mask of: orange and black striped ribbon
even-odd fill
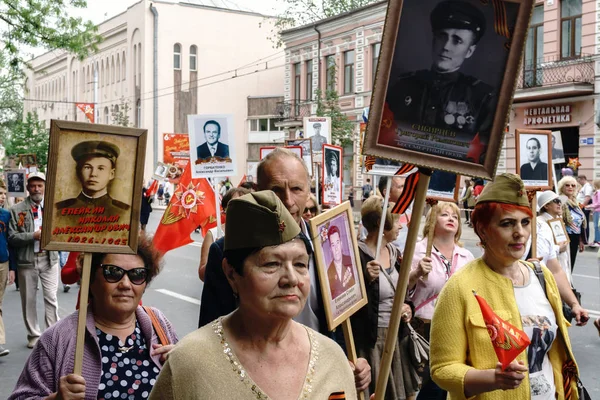
[[[403,190],[394,207],[392,210],[392,213],[397,214],[401,214],[405,213],[408,208],[413,200],[415,196],[416,192],[416,188],[420,177],[420,172],[415,172],[407,177],[405,181]],[[396,175],[401,175],[410,172],[415,166],[411,164],[404,164],[396,173]]]
[[[328,398],[328,400],[341,400],[346,399],[346,397],[345,392],[334,392],[333,394],[332,392]]]
[[[577,373],[576,367],[573,360],[569,359],[563,364],[563,368],[562,373],[563,373],[564,393],[564,400],[570,400],[574,399],[574,397],[571,382],[572,384],[573,377],[575,377]]]
[[[510,31],[508,25],[506,12],[506,8],[503,0],[493,0],[494,12],[494,25],[496,33],[500,35],[510,39]]]
[[[375,163],[376,157],[368,155],[365,158],[364,164],[365,166],[365,170],[366,172],[370,171]]]

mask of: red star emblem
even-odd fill
[[[279,224],[279,232],[283,232],[285,230],[286,226],[285,222],[283,221],[282,220]]]
[[[172,204],[176,215],[190,219],[190,213],[197,213],[198,209],[198,205],[203,205],[206,196],[204,192],[198,189],[201,184],[194,185],[191,181],[185,188],[182,184],[174,194],[176,199]]]
[[[480,157],[481,155],[484,151],[486,147],[484,144],[482,144],[479,138],[479,133],[477,133],[473,140],[470,143],[469,149],[467,153],[466,157],[472,161],[472,162],[479,163]]]

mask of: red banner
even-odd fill
[[[190,158],[189,138],[188,134],[176,134],[168,133],[163,135],[163,163],[172,165],[167,174],[168,181],[175,184],[179,183],[182,174],[189,162]]]
[[[85,115],[88,119],[90,123],[95,123],[94,112],[94,103],[77,103],[76,105]]]

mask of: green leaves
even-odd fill
[[[3,132],[3,143],[6,148],[6,156],[26,154],[35,154],[39,165],[43,171],[47,163],[47,156],[49,144],[49,129],[46,129],[43,122],[39,121],[37,113],[28,112],[24,120],[20,120],[13,121],[8,132]]]

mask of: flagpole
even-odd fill
[[[315,186],[315,194],[317,206],[319,205],[319,200],[320,196],[319,189],[319,165],[320,164],[316,163],[317,167],[313,169],[316,173]]]
[[[218,180],[215,178],[213,178],[213,186],[215,198],[216,217],[217,221],[217,239],[223,236],[223,233],[221,223],[220,203],[218,188]]]

